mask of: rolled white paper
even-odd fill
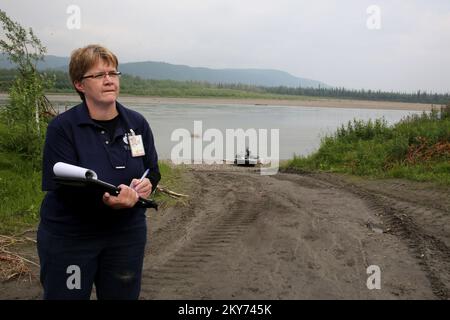
[[[63,162],[59,162],[54,165],[53,170],[54,174],[58,177],[69,178],[82,178],[97,179],[97,174],[92,170],[77,166],[68,164]]]

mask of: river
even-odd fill
[[[155,137],[156,146],[160,159],[170,159],[172,150],[180,141],[171,141],[171,136],[174,130],[182,128],[194,134],[194,121],[201,121],[203,132],[213,128],[220,130],[225,140],[226,134],[226,129],[254,129],[259,133],[263,129],[268,129],[268,153],[271,147],[270,130],[279,129],[279,156],[280,160],[292,158],[294,154],[299,155],[307,155],[317,150],[320,144],[321,138],[328,134],[332,134],[338,127],[354,119],[369,120],[383,117],[391,125],[399,121],[407,115],[420,113],[420,111],[374,109],[309,107],[293,106],[233,104],[199,103],[166,103],[163,98],[160,102],[147,103],[140,97],[126,97],[126,106],[143,114],[150,124]],[[72,96],[64,103],[59,101],[55,104],[62,112],[66,106],[76,104],[77,96]],[[211,143],[203,141],[203,148]],[[193,138],[203,140],[201,135]],[[0,103],[4,103],[4,99]]]

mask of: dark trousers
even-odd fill
[[[81,300],[90,299],[93,286],[95,284],[97,299],[116,299],[126,300],[139,298],[141,284],[142,268],[146,242],[146,227],[131,229],[127,231],[109,235],[76,237],[61,236],[50,233],[44,226],[40,225],[37,236],[37,245],[41,268],[40,279],[44,289],[44,299],[56,299],[60,300],[71,299]]]

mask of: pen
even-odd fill
[[[147,169],[143,174],[139,180],[141,182],[147,175],[149,171],[149,169]],[[132,184],[131,182],[130,186],[130,188]]]
[[[149,169],[147,169],[143,174],[141,178],[140,179],[141,182],[147,175],[149,171]]]

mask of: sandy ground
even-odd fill
[[[177,98],[155,97],[135,96],[121,95],[118,100],[124,104],[131,106],[136,105],[173,104],[185,104],[228,105],[259,105],[282,106],[305,107],[349,108],[368,109],[403,110],[422,111],[430,111],[433,107],[437,108],[441,106],[437,105],[414,103],[391,102],[379,101],[352,100],[338,99],[301,99],[297,100],[277,99],[250,99],[216,98]],[[80,103],[80,99],[78,95],[72,95],[52,94],[47,96],[52,103],[66,103],[70,106]],[[0,92],[0,100],[6,100],[8,95]]]
[[[194,166],[185,175],[191,199],[185,204],[155,212],[148,211],[149,239],[145,258],[141,299],[450,299],[450,201],[448,188],[440,189],[424,183],[414,183],[400,180],[371,181],[328,174],[306,174],[280,173],[274,176],[262,176],[253,168]],[[0,299],[39,299],[42,292],[37,281],[22,280],[0,283]],[[369,290],[367,286],[367,268],[372,265],[380,266],[381,273],[381,289]],[[34,246],[20,249],[33,258]]]

